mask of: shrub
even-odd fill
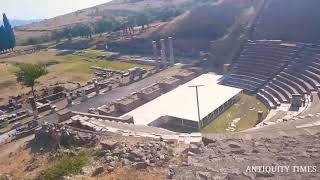
[[[79,174],[82,168],[89,163],[91,154],[89,151],[85,150],[84,151],[80,151],[79,153],[74,155],[72,154],[64,154],[54,160],[49,167],[43,174],[39,179],[46,180],[54,180],[58,179],[63,176],[66,176],[74,174]]]

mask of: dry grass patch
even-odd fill
[[[151,66],[146,66],[127,63],[116,61],[112,61],[102,60],[98,59],[99,56],[104,55],[104,51],[90,50],[86,50],[80,52],[63,56],[59,56],[56,52],[52,51],[43,51],[31,54],[14,57],[0,60],[0,82],[0,104],[6,103],[9,96],[15,96],[20,94],[29,92],[31,89],[24,87],[17,83],[16,78],[14,74],[17,68],[15,66],[16,63],[45,63],[48,67],[49,72],[46,76],[40,77],[38,86],[37,84],[35,89],[39,89],[43,87],[52,86],[56,84],[65,84],[75,82],[79,82],[83,84],[90,80],[94,77],[94,70],[90,69],[91,66],[98,66],[111,69],[118,70],[126,70],[133,67],[137,66],[142,67],[148,70],[152,68]]]
[[[64,60],[62,56],[57,56],[55,52],[49,51],[41,51],[31,54],[23,55],[10,58],[5,59],[1,60],[4,61],[8,63],[43,63],[47,64],[48,62],[57,61],[62,61]]]
[[[63,154],[59,156],[52,161],[50,163],[48,169],[45,170],[39,178],[39,179],[44,180],[54,180],[59,179],[64,176],[80,174],[82,168],[88,164],[90,163],[91,156],[91,152],[87,150],[83,150],[77,154]]]
[[[224,133],[229,126],[232,121],[238,118],[240,118],[240,120],[237,124],[236,131],[239,131],[247,129],[253,127],[257,124],[257,112],[259,111],[263,111],[265,116],[267,115],[268,111],[268,110],[264,104],[258,100],[255,96],[251,96],[243,94],[238,102],[231,107],[219,116],[208,125],[201,131],[204,133]]]

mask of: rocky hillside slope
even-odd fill
[[[180,55],[187,56],[199,56],[199,51],[208,51],[209,49],[210,42],[221,38],[228,34],[228,32],[232,29],[234,25],[240,21],[246,21],[248,16],[252,16],[251,11],[255,11],[256,6],[260,0],[256,1],[246,0],[221,0],[217,1],[208,1],[205,3],[196,5],[191,9],[181,15],[151,31],[146,32],[132,40],[127,40],[117,41],[113,46],[115,50],[122,51],[129,51],[134,48],[136,52],[143,53],[151,53],[151,40],[157,40],[171,36],[175,37],[175,45],[176,49],[175,52]]]
[[[320,165],[319,156],[320,141],[319,140],[320,134],[291,137],[264,138],[245,140],[239,138],[237,139],[227,139],[216,141],[210,141],[207,145],[202,148],[198,148],[189,154],[188,159],[188,165],[175,168],[175,175],[173,179],[177,180],[192,179],[275,179],[279,180],[286,179],[319,179],[320,177],[319,169]]]
[[[268,0],[265,7],[262,12],[261,16],[259,19],[252,37],[254,39],[279,39],[288,41],[305,42],[314,42],[320,40],[320,20],[319,22],[320,14],[318,8],[320,5],[320,0],[309,0],[305,1],[297,0]]]

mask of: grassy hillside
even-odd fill
[[[187,8],[193,5],[193,4],[198,2],[194,0],[176,0],[172,1],[164,0],[152,0],[130,1],[121,1],[117,0],[113,1],[93,7],[81,10],[75,12],[49,19],[44,20],[40,22],[22,26],[16,27],[15,30],[16,35],[19,42],[22,42],[32,38],[46,37],[51,35],[54,30],[58,30],[63,28],[73,26],[77,24],[88,24],[93,23],[103,18],[121,18],[131,14],[138,13],[145,11],[149,9],[155,9],[160,8],[164,9],[173,7],[181,9]]]

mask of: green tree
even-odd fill
[[[15,46],[15,36],[13,30],[5,13],[3,15],[3,23],[6,30],[7,39],[8,43],[7,41],[8,45],[8,49],[13,49]]]
[[[64,36],[65,37],[69,40],[72,40],[72,29],[68,27],[64,27],[66,28],[63,28],[62,33]]]
[[[113,31],[117,28],[117,24],[114,20],[105,18],[102,19],[98,21],[94,24],[94,29],[95,33],[101,33]]]
[[[128,29],[128,30],[131,35],[134,34],[134,27],[136,26],[137,22],[136,17],[134,16],[128,16],[126,19],[127,25],[126,25]]]
[[[90,37],[91,39],[92,34],[92,30],[90,26],[85,24],[79,24],[77,25],[73,27],[72,26],[71,33],[73,37],[77,37],[79,36],[88,38]]]
[[[112,30],[110,31],[117,31],[121,30],[121,22],[120,21],[113,18],[111,19],[112,23]]]
[[[51,39],[52,37],[52,39],[58,41],[56,42],[60,42],[62,38],[63,39],[65,36],[63,32],[63,31],[58,30],[54,30],[52,33]]]
[[[0,52],[5,51],[8,47],[7,42],[8,42],[7,40],[6,31],[4,26],[1,26],[0,29]]]
[[[23,63],[17,65],[18,69],[15,73],[16,78],[17,76],[17,81],[23,85],[31,88],[33,96],[35,97],[34,88],[34,87],[37,82],[36,80],[42,76],[47,74],[48,72],[46,66],[43,64],[27,64]]]
[[[142,13],[136,16],[136,24],[139,26],[141,26],[142,30],[145,30],[145,26],[147,25],[147,27],[150,21],[148,18],[149,17],[145,14]]]

